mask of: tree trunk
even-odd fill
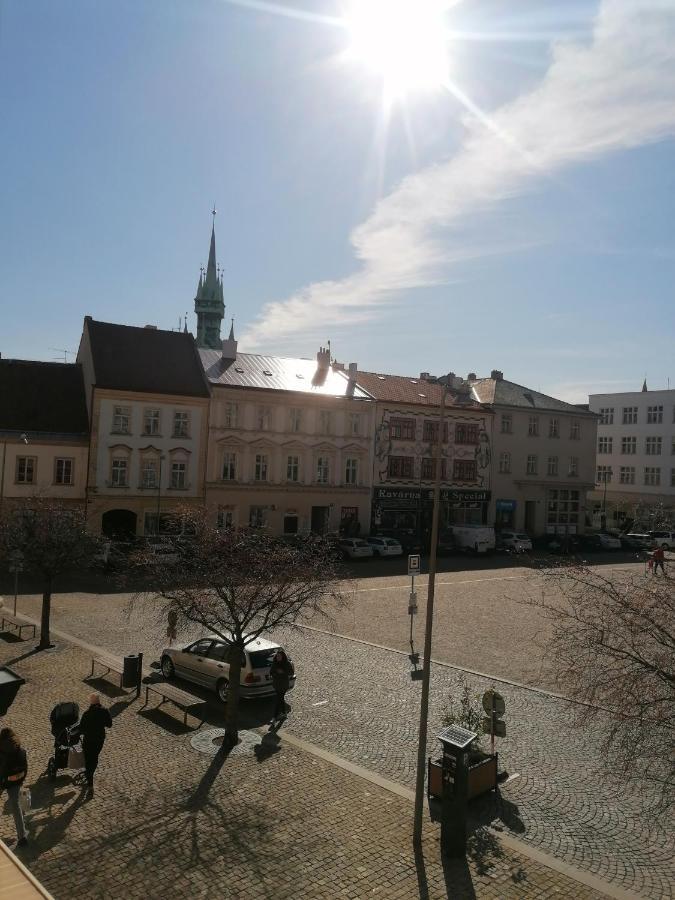
[[[240,676],[244,651],[239,647],[232,647],[230,655],[229,672],[228,697],[226,711],[226,719],[224,745],[231,748],[238,743],[238,712],[240,692]]]
[[[41,628],[39,645],[39,649],[45,649],[51,647],[50,636],[50,622],[52,583],[50,578],[46,583],[43,591],[41,617]]]

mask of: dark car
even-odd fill
[[[652,549],[654,545],[654,540],[648,534],[638,533],[629,533],[620,535],[622,549],[632,551],[647,551]]]

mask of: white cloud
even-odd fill
[[[675,133],[675,7],[672,0],[605,0],[600,6],[590,44],[562,43],[552,46],[552,62],[540,86],[497,110],[491,117],[492,128],[467,115],[465,140],[454,158],[409,176],[389,196],[380,201],[370,217],[352,232],[351,241],[361,268],[345,279],[313,283],[284,301],[269,303],[241,339],[251,349],[283,346],[303,336],[325,335],[327,327],[339,327],[370,319],[381,305],[391,301],[396,292],[443,282],[452,264],[488,250],[462,243],[459,229],[469,218],[536,187],[538,181],[566,167],[619,150],[653,143]],[[441,232],[454,229],[450,250],[443,244]]]

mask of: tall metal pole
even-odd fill
[[[416,846],[421,845],[424,799],[429,695],[435,583],[440,506],[440,496],[442,472],[442,448],[445,412],[446,385],[441,383],[441,399],[438,436],[435,451],[435,477],[431,540],[429,563],[428,585],[423,662],[423,669],[418,748],[414,817],[413,841]]]
[[[156,533],[159,538],[160,532],[160,519],[161,497],[162,462],[164,458],[160,453],[159,462],[158,491],[157,500],[157,512]]]

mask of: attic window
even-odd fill
[[[244,369],[240,367],[235,367],[235,371],[239,373],[243,373],[244,371]]]
[[[269,370],[263,370],[263,374],[266,376],[272,377],[273,373]]]
[[[379,375],[377,376],[379,380],[385,380],[386,376],[383,375]]]
[[[414,385],[418,384],[418,381],[416,380],[411,380],[410,383]]]
[[[418,396],[422,398],[426,398],[426,394],[422,393],[419,393]]]
[[[304,379],[304,375],[299,373],[296,373],[296,378],[300,379]]]

